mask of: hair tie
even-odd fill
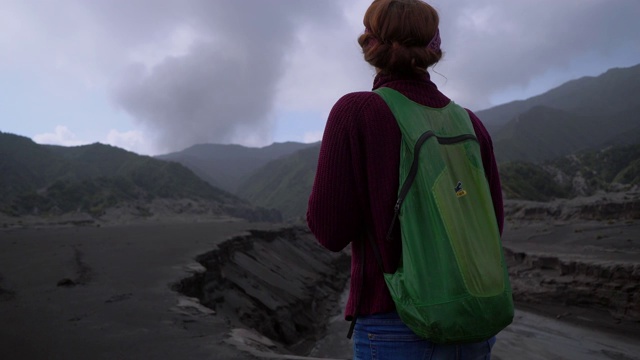
[[[368,40],[365,46],[374,45],[380,42],[379,41],[377,37],[371,32],[370,28],[366,27],[364,33],[366,34],[370,34],[370,38]]]
[[[427,46],[427,49],[432,50],[435,52],[439,51],[440,50],[441,40],[440,35],[439,28],[438,28],[435,35],[433,37]]]
[[[438,27],[435,34],[426,47],[426,48],[435,52],[436,52],[440,51],[441,41],[440,32]],[[372,36],[373,37],[369,40],[372,44],[379,41],[378,40],[372,33],[371,30],[367,27],[365,27],[364,33],[367,34],[371,34]]]

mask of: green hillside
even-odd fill
[[[247,202],[222,190],[213,187],[185,167],[177,163],[158,160],[147,156],[143,156],[107,145],[99,144],[71,147],[40,145],[22,136],[0,133],[0,212],[15,216],[30,214],[60,214],[70,212],[85,212],[98,217],[107,209],[120,203],[131,201],[151,201],[155,199],[188,199],[208,201],[216,207],[238,214],[248,214],[250,206]]]
[[[610,144],[620,145],[638,143],[638,129],[640,109],[640,104],[621,112],[612,111],[606,116],[587,116],[542,106],[537,106],[521,114],[503,127],[493,136],[494,148],[498,162],[517,160],[535,162],[552,159],[585,150],[602,148]]]
[[[513,162],[500,165],[500,172],[503,192],[507,199],[518,199],[540,201],[549,201],[555,198],[567,198],[571,197],[571,189],[565,184],[560,184],[553,180],[551,174],[542,167],[536,164],[519,162]]]
[[[186,166],[203,179],[212,185],[232,193],[237,193],[239,185],[255,171],[273,160],[292,154],[298,151],[315,145],[293,142],[285,142],[277,143],[261,148],[255,148],[238,145],[210,144],[201,144],[190,147],[182,151],[158,156],[158,159],[174,161]]]
[[[576,196],[591,195],[600,190],[605,191],[614,191],[640,185],[640,144],[635,145],[611,147],[603,150],[583,152],[538,164],[518,162],[511,162],[500,164],[500,171],[503,190],[507,198],[546,201],[556,198],[571,198]]]
[[[640,96],[640,64],[632,67],[612,69],[597,77],[586,77],[571,81],[535,97],[498,106],[477,113],[493,136],[496,156],[499,162],[512,161],[540,162],[586,150],[595,150],[614,145],[616,146],[634,144],[640,142],[640,104],[637,100]]]
[[[544,93],[525,100],[516,101],[475,112],[490,130],[497,130],[520,115],[537,106],[541,106],[566,111],[581,116],[607,116],[612,111],[618,113],[623,112],[638,105],[637,101],[640,97],[640,64],[626,68],[613,68],[596,77],[585,77],[570,81]]]
[[[0,201],[5,202],[12,196],[28,190],[41,187],[47,184],[50,179],[57,177],[64,168],[65,162],[60,159],[45,148],[36,144],[31,140],[24,137],[0,132]]]
[[[316,145],[312,147],[298,151],[287,157],[272,161],[260,169],[240,185],[238,195],[259,206],[278,209],[286,219],[305,216],[308,199],[315,176],[320,146]]]

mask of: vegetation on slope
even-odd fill
[[[190,147],[182,151],[159,156],[157,158],[164,160],[176,161],[190,169],[200,177],[214,186],[232,193],[237,194],[239,185],[248,178],[251,174],[271,161],[290,155],[300,150],[314,146],[313,144],[290,142],[277,143],[261,148],[253,148],[231,144],[201,144]]]
[[[142,156],[108,145],[96,144],[73,147],[38,145],[29,139],[16,135],[0,133],[0,169],[3,175],[0,179],[0,211],[14,216],[29,214],[60,214],[70,212],[86,212],[95,216],[101,216],[106,209],[122,202],[135,201],[149,202],[155,199],[182,199],[205,200],[226,211],[246,216],[250,206],[246,201],[210,185],[185,167],[177,163],[158,160],[147,156]],[[259,210],[270,216],[268,211]]]
[[[274,208],[280,211],[285,219],[305,216],[308,199],[315,176],[320,146],[316,146],[299,151],[287,157],[272,161],[256,172],[239,187],[238,195],[248,200],[254,204],[263,207]]]
[[[503,190],[507,198],[546,201],[556,198],[571,198],[577,196],[591,195],[598,191],[614,191],[640,185],[640,144],[635,145],[612,147],[603,150],[583,152],[538,164],[518,162],[501,163],[500,170]]]
[[[598,76],[594,77],[589,76],[567,82],[542,94],[524,100],[520,100],[496,106],[476,113],[485,123],[490,130],[497,130],[520,115],[537,106],[542,106],[572,113],[578,116],[585,116],[608,117],[611,112],[624,112],[637,106],[637,100],[640,96],[640,64],[626,68],[613,68]]]
[[[612,145],[628,145],[640,142],[640,132],[637,131],[640,106],[637,105],[629,110],[618,112],[612,110],[607,116],[586,116],[541,106],[535,107],[521,114],[498,131],[493,138],[495,151],[498,161],[518,161],[538,162],[553,159],[582,151],[600,149]]]

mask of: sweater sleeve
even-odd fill
[[[471,111],[467,109],[473,125],[475,132],[480,144],[481,150],[481,154],[486,177],[488,181],[500,233],[502,234],[504,222],[504,213],[502,192],[500,178],[497,163],[494,154],[492,141],[488,132],[478,117]]]
[[[358,200],[358,191],[351,148],[358,145],[357,138],[354,133],[354,118],[360,111],[355,94],[347,94],[340,99],[331,110],[323,135],[315,178],[308,204],[307,215],[307,223],[311,231],[322,245],[332,251],[340,251],[360,234],[362,220],[362,212]]]

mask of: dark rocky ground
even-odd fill
[[[214,316],[199,304],[172,290],[172,284],[196,270],[194,258],[199,254],[209,251],[225,240],[250,228],[269,228],[271,225],[249,224],[242,222],[221,222],[215,223],[133,225],[110,227],[79,227],[0,230],[0,272],[2,276],[0,302],[0,358],[9,359],[243,359],[248,357],[224,341],[229,331],[229,325],[225,318]]]
[[[349,253],[334,254],[320,248],[304,228],[218,219],[205,222],[133,222],[125,225],[80,226],[68,224],[11,227],[0,231],[0,357],[10,359],[227,359],[275,358],[304,359],[303,353],[316,358],[350,358],[350,343],[344,338],[349,324],[342,320],[340,298],[345,285]],[[637,212],[638,194],[618,194],[551,204],[508,202],[504,242],[518,308],[514,323],[500,334],[493,354],[496,359],[640,359],[640,336],[638,272],[640,264],[640,217]]]
[[[340,311],[339,295],[344,289],[349,272],[350,256],[346,253],[332,253],[320,247],[305,227],[290,227],[272,231],[251,231],[245,235],[237,236],[219,245],[216,249],[200,255],[195,259],[204,267],[203,271],[181,281],[172,288],[187,296],[199,299],[199,303],[216,311],[218,315],[227,318],[232,325],[252,329],[272,342],[268,350],[286,354],[307,354],[322,335],[329,319]]]
[[[512,203],[507,206],[508,218],[503,238],[515,299],[519,303],[531,308],[539,308],[543,313],[563,318],[567,320],[589,324],[595,321],[598,325],[615,331],[640,333],[640,195],[637,193],[595,196],[591,201],[580,200],[560,206],[552,204],[532,204]]]

